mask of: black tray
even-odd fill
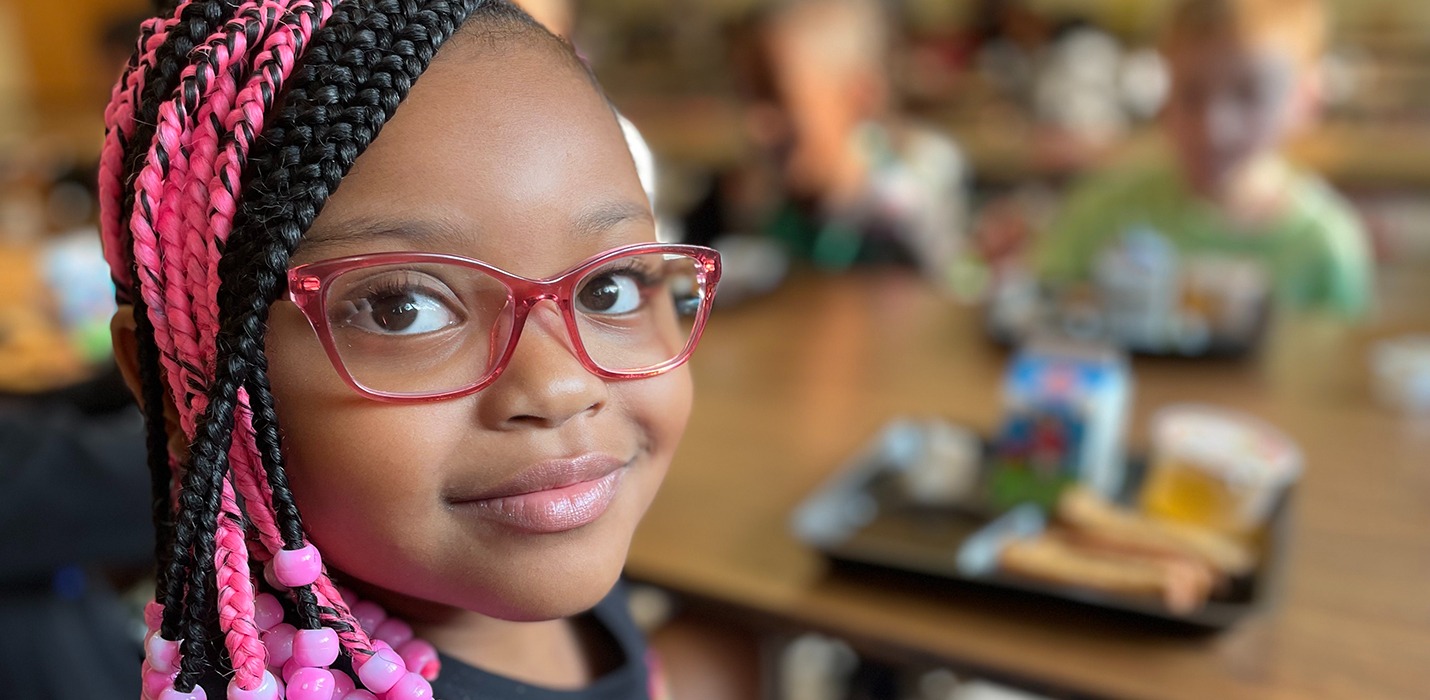
[[[1243,336],[1216,335],[1210,338],[1208,344],[1194,351],[1182,351],[1171,345],[1146,346],[1100,332],[1088,335],[1089,329],[1076,329],[1046,311],[1045,316],[1033,329],[1014,329],[999,323],[993,305],[985,304],[980,308],[984,332],[994,344],[1005,347],[1016,347],[1037,336],[1049,334],[1055,337],[1066,337],[1084,341],[1102,343],[1118,348],[1134,356],[1160,358],[1205,359],[1242,359],[1254,355],[1264,342],[1272,322],[1272,309],[1269,303],[1264,303],[1257,310],[1252,332]]]
[[[1257,537],[1258,565],[1249,575],[1235,579],[1197,611],[1186,614],[1173,613],[1158,602],[1006,575],[1000,572],[974,573],[957,563],[962,544],[994,521],[996,515],[971,508],[932,507],[907,500],[897,475],[918,455],[927,427],[913,420],[893,421],[831,479],[800,505],[790,522],[796,536],[836,561],[912,573],[953,583],[1013,591],[1054,598],[1182,627],[1210,630],[1225,629],[1245,617],[1269,606],[1276,597],[1288,542],[1291,498],[1289,494],[1277,503],[1266,529]],[[1145,461],[1130,460],[1119,501],[1129,504],[1145,473]]]

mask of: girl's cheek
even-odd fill
[[[658,377],[627,382],[620,386],[624,401],[644,433],[649,447],[655,454],[668,458],[672,455],[683,433],[692,409],[693,395],[693,383],[688,368],[683,366]]]

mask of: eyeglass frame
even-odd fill
[[[552,301],[561,312],[575,356],[586,370],[605,380],[645,379],[663,374],[687,362],[698,344],[709,316],[722,270],[719,252],[711,248],[687,244],[641,243],[612,248],[587,259],[554,276],[538,280],[514,274],[486,262],[457,255],[422,252],[390,252],[353,255],[297,265],[288,270],[288,299],[295,304],[313,329],[339,376],[358,394],[373,400],[391,403],[422,403],[453,399],[473,394],[493,384],[507,367],[519,341],[529,312],[541,301]],[[447,264],[474,269],[499,281],[507,290],[507,300],[502,312],[512,327],[504,350],[491,367],[472,384],[456,389],[427,394],[382,392],[363,386],[348,369],[336,345],[325,306],[327,292],[333,281],[347,272],[370,267],[408,263]],[[704,291],[686,345],[678,355],[654,366],[635,371],[614,371],[601,366],[590,356],[581,338],[574,302],[577,286],[587,275],[614,259],[653,254],[685,255],[698,262],[697,277]]]

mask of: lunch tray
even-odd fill
[[[969,507],[931,506],[908,500],[898,475],[918,458],[929,427],[926,422],[896,419],[829,480],[799,506],[790,520],[795,537],[828,555],[833,561],[909,573],[948,582],[1058,599],[1181,627],[1206,630],[1224,629],[1271,604],[1277,595],[1287,541],[1292,497],[1289,493],[1276,504],[1267,526],[1257,539],[1258,566],[1249,574],[1232,580],[1195,612],[1176,614],[1155,601],[1008,575],[995,569],[978,571],[959,565],[959,555],[965,544],[997,519],[997,514]],[[1130,504],[1145,474],[1145,461],[1131,458],[1118,501]]]

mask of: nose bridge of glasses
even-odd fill
[[[529,292],[524,296],[519,298],[519,303],[529,312],[535,308],[537,304],[543,301],[550,301],[559,308],[560,304],[560,295],[553,289],[542,289],[538,291]]]
[[[512,339],[513,346],[518,346],[521,336],[528,335],[533,324],[541,329],[542,334],[551,336],[564,345],[569,342],[569,333],[564,318],[564,313],[561,295],[554,287],[530,291],[516,300],[517,323],[514,331],[517,337]],[[549,313],[543,314],[537,312],[542,302],[550,302]]]

